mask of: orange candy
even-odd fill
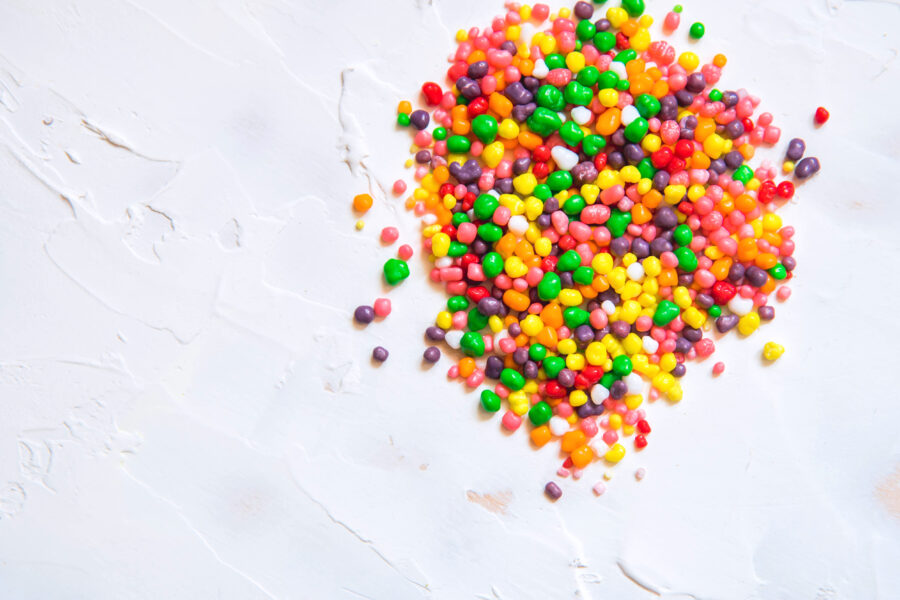
[[[504,291],[503,298],[504,303],[512,309],[516,311],[524,311],[530,306],[530,300],[528,296],[513,289]]]
[[[371,208],[373,204],[373,200],[371,196],[367,193],[363,193],[355,196],[353,200],[353,208],[357,211],[361,213],[365,213]]]
[[[530,436],[533,443],[538,447],[542,447],[548,443],[552,438],[552,433],[547,425],[542,425],[531,430]]]
[[[461,377],[466,378],[470,376],[474,371],[477,366],[474,359],[470,357],[466,357],[461,359],[459,363],[459,373]]]
[[[572,452],[570,455],[573,465],[578,468],[584,468],[593,460],[594,454],[590,447],[584,445]]]
[[[579,428],[565,433],[562,437],[561,444],[561,449],[563,452],[570,453],[582,446],[587,442],[587,436]]]

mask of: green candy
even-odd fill
[[[391,285],[395,285],[407,278],[410,273],[408,265],[406,262],[400,259],[392,258],[385,262],[383,269],[385,280]]]
[[[589,88],[591,88],[598,82],[600,74],[599,70],[595,66],[591,65],[580,70],[575,79],[581,84]]]
[[[409,126],[410,122],[410,116],[404,113],[399,113],[397,117],[397,125],[404,127]]]
[[[438,127],[434,129],[432,134],[434,139],[438,141],[446,140],[448,134],[446,128],[442,127]]]
[[[787,270],[783,265],[779,263],[774,266],[767,271],[775,280],[784,280],[787,276]]]
[[[501,398],[491,390],[486,389],[482,391],[480,398],[481,405],[486,412],[496,412],[500,410],[501,406]]]
[[[634,17],[638,17],[643,13],[645,9],[645,5],[644,0],[622,0],[622,7],[628,12],[629,16]]]
[[[586,310],[576,307],[567,307],[563,312],[563,317],[567,327],[574,330],[575,328],[588,322],[590,315]]]
[[[716,89],[712,89],[709,93],[709,99],[714,102],[721,100],[723,96],[723,94],[720,90]]]
[[[565,101],[571,104],[586,106],[590,104],[593,99],[593,93],[590,88],[587,87],[576,81],[570,81],[566,86],[563,93],[564,95]]]
[[[630,82],[626,79],[622,79],[618,81],[616,85],[616,89],[620,91],[628,91],[630,86]]]
[[[573,121],[568,121],[562,125],[559,131],[559,134],[563,141],[570,146],[576,146],[581,142],[585,135],[580,126]]]
[[[533,195],[541,201],[545,201],[552,197],[552,191],[547,184],[538,184],[533,191]]]
[[[658,170],[654,167],[650,158],[646,157],[640,161],[637,166],[642,178],[652,179]]]
[[[649,127],[648,121],[642,117],[638,117],[626,126],[624,132],[625,138],[634,143],[639,143],[644,137],[647,134]]]
[[[447,148],[449,152],[456,153],[463,153],[468,152],[471,147],[471,143],[469,139],[464,136],[458,135],[452,135],[447,140]]]
[[[626,64],[631,61],[637,59],[637,52],[632,49],[627,49],[620,52],[613,58],[613,62],[620,62]]]
[[[677,317],[679,316],[680,312],[678,305],[671,301],[667,300],[662,300],[658,305],[652,319],[654,324],[659,327],[663,327],[667,325]]]
[[[579,40],[588,40],[593,38],[596,33],[596,27],[588,18],[580,22],[576,28],[576,35]]]
[[[562,123],[558,115],[553,111],[545,107],[538,106],[526,122],[529,128],[535,133],[543,137],[547,137],[559,129]]]
[[[623,354],[613,359],[613,371],[618,375],[623,377],[631,373],[633,368],[632,361],[628,356]]]
[[[557,53],[546,55],[544,60],[547,67],[551,70],[559,68],[566,68],[565,57]]]
[[[482,259],[482,270],[486,277],[493,278],[503,272],[504,266],[504,262],[500,254],[496,252],[488,252]]]
[[[678,260],[680,269],[688,272],[692,272],[698,268],[698,259],[695,253],[687,246],[683,246],[673,251]]]
[[[532,406],[528,413],[529,418],[533,425],[538,426],[545,424],[550,420],[553,414],[552,408],[545,401],[541,401]]]
[[[632,219],[630,212],[622,212],[617,209],[613,209],[607,222],[606,225],[609,230],[612,237],[615,238],[621,237],[625,232]]]
[[[615,372],[604,373],[599,382],[602,386],[608,389],[611,388],[612,384],[621,378],[614,373]]]
[[[499,200],[495,197],[489,194],[481,194],[476,199],[473,205],[474,214],[477,219],[482,220],[487,220],[491,218],[496,210],[499,206]]]
[[[537,287],[538,297],[543,301],[550,301],[557,298],[561,290],[561,281],[559,276],[553,272],[546,272]]]
[[[689,245],[693,239],[693,234],[689,226],[685,224],[681,224],[674,229],[672,234],[672,238],[678,245],[685,246]]]
[[[543,360],[547,354],[547,348],[541,344],[536,343],[529,346],[529,358],[534,361],[538,362]]]
[[[557,270],[564,272],[573,271],[580,266],[582,259],[578,252],[573,249],[565,252],[559,257],[557,264]]]
[[[500,376],[500,380],[505,386],[514,391],[520,390],[525,384],[524,376],[516,370],[508,368],[504,368]]]
[[[484,241],[493,243],[499,241],[503,235],[503,231],[502,228],[493,223],[484,223],[478,227],[477,232],[478,236],[484,240]]]
[[[565,101],[563,93],[557,88],[551,85],[546,84],[539,87],[535,95],[535,103],[540,107],[546,108],[553,111],[562,111],[565,107]]]
[[[719,317],[722,313],[722,308],[717,305],[712,305],[707,311],[709,316],[715,318]]]
[[[563,358],[555,356],[545,358],[542,362],[542,366],[547,377],[552,379],[557,377],[560,371],[566,366]]]
[[[458,212],[454,213],[452,218],[451,223],[456,227],[465,222],[470,222],[468,215],[464,212]]]
[[[480,333],[473,331],[468,331],[462,337],[460,343],[460,347],[467,356],[480,357],[484,355],[485,349],[483,338]]]
[[[483,329],[488,325],[489,316],[483,314],[476,308],[474,308],[469,311],[467,318],[467,327],[473,332],[481,331]]]
[[[556,192],[568,189],[573,185],[573,179],[571,174],[567,171],[558,170],[550,174],[547,179],[547,184],[552,191]]]
[[[498,130],[498,124],[496,119],[492,116],[486,114],[482,114],[475,117],[472,121],[472,131],[483,144],[490,144],[496,139]]]
[[[583,138],[582,143],[582,151],[589,156],[594,156],[600,152],[606,145],[606,140],[601,136],[594,133]]]
[[[597,84],[599,90],[615,88],[620,79],[618,75],[615,71],[608,70],[599,75]]]
[[[658,99],[651,95],[645,93],[638,96],[635,101],[635,106],[641,116],[647,119],[649,119],[656,115],[661,109],[661,105]]]
[[[745,184],[752,179],[754,175],[752,170],[748,165],[744,164],[739,167],[735,171],[732,176],[732,180],[743,182],[741,183]]]
[[[462,256],[468,252],[468,247],[466,244],[456,241],[451,241],[448,252],[448,256],[456,258]]]
[[[596,33],[593,39],[594,46],[602,53],[606,53],[616,46],[616,42],[615,35],[608,31],[604,31]]]
[[[447,301],[447,309],[451,312],[456,312],[468,309],[470,305],[469,301],[467,297],[460,295],[450,297]]]
[[[581,195],[575,194],[567,199],[561,209],[571,218],[577,219],[587,205],[586,200]]]
[[[595,275],[594,269],[588,266],[581,266],[576,269],[573,274],[573,280],[580,285],[591,285]]]
[[[705,33],[705,25],[700,22],[695,22],[690,26],[689,33],[690,37],[695,39],[699,39],[703,37]]]

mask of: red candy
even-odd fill
[[[815,111],[814,120],[816,124],[821,125],[825,123],[829,119],[830,115],[829,111],[823,107],[819,106]]]
[[[431,82],[426,82],[422,87],[422,91],[428,105],[431,106],[437,106],[441,101],[443,94],[441,88],[437,83]]]

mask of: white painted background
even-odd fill
[[[488,22],[501,8],[499,1],[304,2],[296,0],[2,0],[0,15],[0,599],[597,598],[677,598],[830,599],[896,598],[900,587],[900,516],[889,512],[892,475],[900,464],[897,391],[898,205],[897,49],[900,14],[896,1],[808,0],[685,3],[684,25],[674,38],[683,49],[690,21],[705,20],[708,34],[696,48],[705,58],[721,50],[731,58],[721,87],[750,87],[787,136],[802,135],[824,168],[783,212],[799,231],[794,297],[752,338],[718,343],[727,373],[713,381],[710,362],[690,367],[681,405],[650,404],[650,448],[622,461],[602,499],[589,491],[604,469],[594,465],[580,482],[564,481],[564,499],[551,505],[540,492],[560,460],[553,450],[531,451],[524,430],[507,437],[477,410],[476,396],[445,380],[446,359],[430,371],[420,367],[424,329],[443,300],[438,290],[422,281],[427,265],[415,257],[412,278],[392,292],[394,314],[362,331],[351,324],[351,309],[382,294],[378,267],[393,251],[375,242],[379,228],[392,223],[415,245],[418,229],[396,200],[379,191],[401,175],[409,140],[392,126],[396,103],[444,72],[456,28]],[[369,189],[377,197],[363,233],[354,232],[350,198]],[[762,367],[758,353],[769,338],[784,343],[788,351],[775,366]],[[825,129],[812,131],[811,113],[821,103],[834,115]],[[367,356],[379,342],[392,351],[389,362],[375,369]],[[470,500],[477,494],[499,498],[503,511],[493,512]],[[648,1],[659,20],[674,2]],[[639,466],[648,470],[641,484],[631,476]]]

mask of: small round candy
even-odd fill
[[[399,237],[399,230],[395,227],[385,227],[381,232],[380,237],[382,242],[386,244],[391,244],[397,241]]]
[[[405,244],[400,246],[398,250],[398,254],[399,258],[405,261],[412,257],[413,253],[413,249],[409,244]]]
[[[552,500],[558,500],[562,495],[562,491],[556,483],[551,481],[546,484],[545,488],[545,492],[548,497]]]
[[[431,363],[435,363],[439,360],[441,356],[441,352],[439,348],[435,346],[430,346],[423,352],[423,359],[427,362]]]
[[[386,298],[377,298],[373,304],[374,308],[374,314],[379,317],[384,317],[388,316],[391,312],[392,308],[390,299]]]
[[[830,115],[829,111],[823,107],[819,106],[815,111],[814,120],[816,124],[821,125],[825,123],[829,119]]]
[[[392,190],[394,194],[399,196],[405,192],[407,188],[407,184],[403,180],[399,179],[394,182],[392,186]]]
[[[361,213],[365,213],[371,208],[373,204],[373,200],[371,196],[366,193],[355,195],[353,202],[353,206],[355,210]]]
[[[774,361],[781,357],[784,352],[784,347],[781,345],[774,342],[767,342],[764,347],[763,352],[763,356],[766,360],[770,361]]]
[[[703,23],[699,22],[694,22],[691,26],[689,30],[690,37],[695,39],[699,39],[703,37],[705,33],[705,27]]]
[[[375,311],[371,306],[365,305],[360,305],[355,309],[354,313],[354,317],[356,321],[362,324],[366,324],[371,323],[374,319],[375,315]]]
[[[714,375],[718,376],[719,375],[725,370],[725,364],[722,362],[717,362],[713,367],[712,371]]]
[[[372,357],[375,361],[379,362],[383,362],[388,359],[389,354],[388,350],[381,346],[376,346],[373,350]]]

